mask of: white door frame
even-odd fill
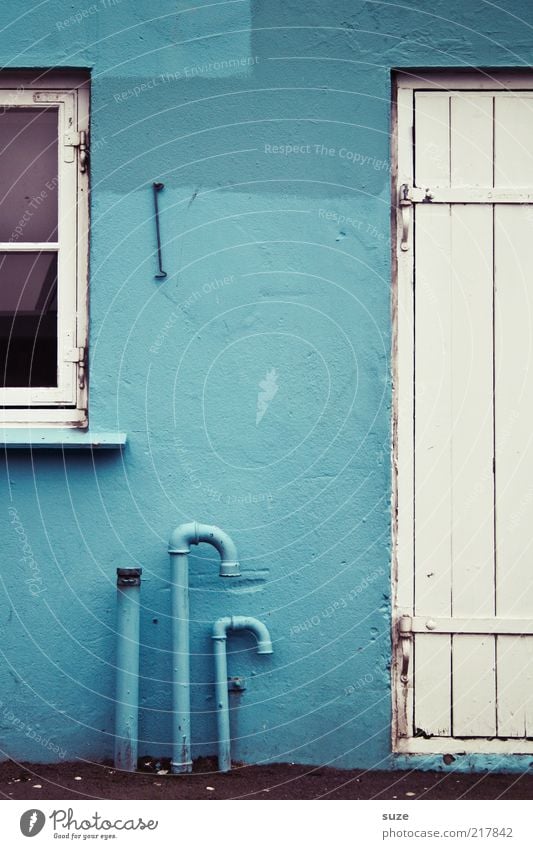
[[[392,572],[392,695],[393,703],[392,748],[396,753],[421,753],[472,752],[501,754],[518,753],[533,754],[533,739],[499,739],[436,737],[429,739],[413,737],[413,697],[412,672],[406,683],[402,681],[402,665],[407,661],[412,642],[411,629],[424,628],[414,617],[413,524],[414,486],[414,405],[413,401],[414,345],[413,300],[414,260],[412,249],[401,250],[405,234],[403,222],[408,219],[400,214],[400,188],[404,183],[413,186],[413,123],[415,90],[533,90],[533,73],[518,71],[491,72],[437,71],[396,72],[393,82],[392,127],[392,262],[393,276],[392,299],[393,338],[392,351],[393,373],[392,460],[393,472],[392,513],[393,545]],[[440,190],[440,202],[455,200],[460,202],[457,191]],[[476,201],[475,190],[464,189],[465,201]],[[526,193],[521,202],[533,203],[533,195]],[[500,191],[496,200],[506,202],[505,191]],[[412,208],[405,206],[405,216],[412,215]],[[515,192],[507,199],[518,203]],[[412,241],[412,226],[407,238]],[[438,626],[446,630],[444,620]]]

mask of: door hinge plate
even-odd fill
[[[399,620],[399,638],[408,638],[415,634],[451,634],[504,635],[533,636],[533,619],[524,619],[505,617],[435,617],[418,615],[414,616],[402,615]]]
[[[433,192],[428,188],[424,189],[416,188],[407,183],[403,183],[400,187],[399,194],[399,207],[401,218],[401,232],[400,249],[404,252],[409,250],[410,246],[409,240],[410,234],[412,214],[412,208],[414,203],[431,203],[434,198]]]
[[[84,347],[77,347],[66,352],[64,359],[68,362],[76,363],[78,366],[78,385],[81,390],[85,387],[85,380],[87,361],[87,349]]]
[[[89,151],[87,136],[87,131],[82,130],[80,131],[69,131],[64,134],[65,161],[70,162],[74,162],[74,149],[78,149],[79,164],[81,173],[87,172]]]
[[[415,187],[407,183],[405,183],[400,186],[400,206],[410,206],[414,203],[431,203],[435,197],[434,191],[429,188],[422,189],[424,188]]]
[[[65,353],[64,359],[68,362],[78,363],[84,361],[86,354],[86,347],[77,347],[69,350]]]

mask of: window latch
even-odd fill
[[[83,130],[78,132],[73,131],[65,133],[64,140],[64,145],[66,149],[65,161],[74,162],[74,149],[78,148],[78,158],[81,173],[86,173],[88,166],[89,150],[86,131]]]

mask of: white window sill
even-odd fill
[[[123,432],[102,432],[78,430],[74,428],[0,428],[0,448],[6,449],[21,450],[25,449],[34,450],[48,449],[59,450],[85,449],[92,450],[119,450],[124,447],[127,441],[127,434]]]

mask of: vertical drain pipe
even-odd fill
[[[139,670],[140,599],[141,568],[117,568],[117,640],[116,665],[115,734],[114,764],[117,769],[133,772],[137,769],[138,751]]]
[[[217,711],[218,745],[218,767],[220,772],[229,772],[231,768],[231,749],[228,686],[226,643],[228,630],[238,630],[245,629],[251,631],[256,637],[258,654],[272,654],[273,650],[270,635],[266,626],[256,618],[247,616],[234,616],[219,618],[213,625],[212,637],[214,644],[216,705]]]
[[[173,774],[192,772],[190,709],[190,649],[189,616],[188,565],[188,553],[176,553],[171,558],[171,569],[172,651],[172,662],[173,746],[171,768]]]
[[[173,742],[171,766],[172,775],[192,772],[190,721],[189,591],[188,574],[188,557],[191,545],[206,543],[212,545],[220,555],[219,577],[240,577],[240,570],[236,546],[228,534],[216,526],[194,522],[178,525],[170,535],[168,550],[170,556],[172,623],[172,670]]]

